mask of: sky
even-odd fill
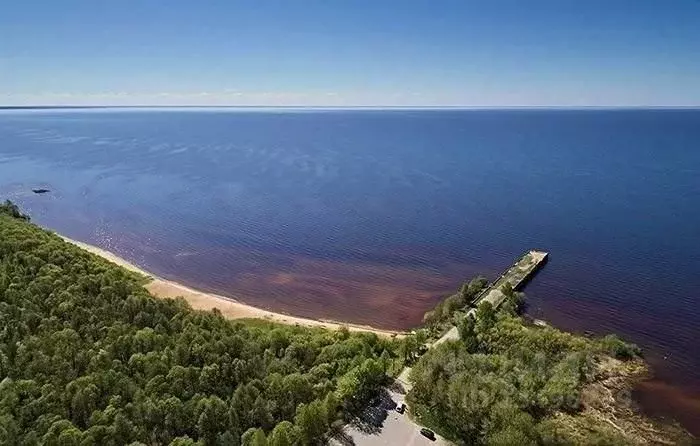
[[[249,1],[223,0],[0,0],[0,105],[203,105],[322,106],[451,106],[474,107],[547,106],[700,106],[700,0],[253,0]]]

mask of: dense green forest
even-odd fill
[[[145,279],[63,241],[57,236],[34,225],[10,202],[0,206],[0,445],[120,445],[124,444],[283,445],[319,443],[333,424],[368,399],[390,370],[397,370],[415,347],[415,341],[404,342],[363,334],[260,323],[231,322],[216,312],[195,312],[182,300],[155,299],[142,286]]]
[[[571,436],[572,431],[559,423],[556,414],[575,413],[580,409],[582,387],[594,379],[596,365],[601,358],[613,357],[626,362],[638,358],[639,350],[611,335],[600,339],[591,339],[566,333],[553,328],[528,325],[518,315],[523,296],[508,290],[510,296],[497,313],[488,302],[482,303],[474,315],[462,317],[458,324],[460,339],[443,343],[427,352],[412,369],[411,378],[414,385],[408,397],[412,409],[422,422],[432,427],[446,437],[462,445],[567,445],[581,444],[581,440]],[[604,423],[591,425],[585,435],[585,444],[628,445],[627,440]]]

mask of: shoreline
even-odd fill
[[[144,286],[155,298],[172,298],[181,297],[186,300],[191,307],[196,310],[211,311],[216,308],[220,311],[225,318],[233,320],[240,319],[257,319],[290,325],[296,325],[336,330],[346,326],[350,331],[361,332],[368,332],[387,337],[397,336],[402,337],[406,333],[397,331],[384,330],[368,326],[329,320],[306,318],[267,310],[241,302],[235,298],[197,290],[174,281],[162,278],[107,250],[84,242],[78,241],[54,232],[58,236],[65,241],[122,267],[147,277],[149,281]]]

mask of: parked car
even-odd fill
[[[406,407],[405,403],[401,403],[397,405],[395,410],[399,413],[402,414],[405,412]]]
[[[435,435],[433,431],[427,428],[422,428],[420,432],[421,432],[422,435],[429,439],[434,441],[436,439]]]

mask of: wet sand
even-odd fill
[[[402,332],[378,329],[368,326],[344,323],[336,321],[311,319],[273,312],[242,303],[234,298],[196,290],[176,282],[161,278],[106,250],[89,244],[61,236],[66,241],[94,254],[98,255],[120,266],[148,277],[149,281],[144,287],[154,296],[160,298],[170,298],[183,297],[193,309],[199,310],[210,311],[216,308],[228,319],[244,319],[248,318],[261,319],[285,324],[334,329],[346,327],[351,331],[370,332],[383,336],[402,336]]]

